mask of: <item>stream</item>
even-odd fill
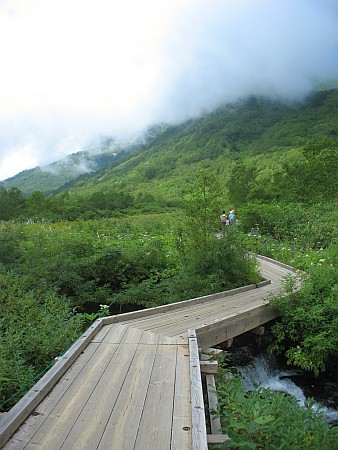
[[[297,399],[300,405],[304,405],[307,398],[310,397],[314,399],[316,403],[313,407],[320,408],[323,412],[327,422],[334,425],[338,425],[338,399],[337,378],[326,374],[316,377],[300,369],[287,366],[283,358],[268,355],[265,350],[254,344],[251,336],[251,342],[238,343],[228,350],[229,362],[238,369],[244,379],[244,383],[247,390],[251,390],[256,389],[257,384],[263,387],[269,388],[274,391],[281,391],[293,396]]]

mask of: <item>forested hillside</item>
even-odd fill
[[[276,199],[289,194],[285,191],[285,179],[288,175],[289,168],[303,163],[306,159],[303,148],[314,140],[322,142],[323,137],[328,139],[321,146],[335,147],[338,139],[338,90],[317,93],[301,105],[284,105],[276,101],[260,98],[250,98],[233,105],[228,105],[203,117],[179,125],[158,128],[154,138],[149,140],[148,145],[138,149],[127,157],[125,161],[104,170],[85,180],[75,183],[69,194],[79,200],[91,201],[111,209],[109,196],[123,199],[128,205],[136,208],[177,206],[200,169],[209,169],[216,173],[223,188],[223,196],[226,203],[231,202],[237,204],[261,195],[267,200]],[[333,170],[331,158],[326,155],[329,160],[323,170]],[[244,188],[246,193],[244,197],[237,192]],[[99,202],[98,193],[104,193],[107,197],[101,196]]]
[[[312,203],[330,198],[337,192],[337,179],[334,175],[337,169],[338,111],[338,90],[331,90],[315,93],[301,104],[288,105],[264,98],[251,97],[232,105],[227,105],[215,111],[177,125],[161,124],[151,127],[144,136],[142,143],[112,156],[111,152],[98,153],[93,159],[80,158],[81,165],[98,169],[91,173],[85,173],[74,180],[74,173],[70,176],[64,163],[55,164],[65,183],[60,187],[60,179],[56,180],[55,175],[36,169],[24,172],[6,182],[7,189],[0,189],[0,217],[6,220],[21,217],[49,218],[106,217],[122,211],[149,212],[166,210],[181,206],[182,200],[200,169],[212,170],[219,179],[224,204],[237,207],[248,201],[260,201],[299,200]],[[26,199],[22,199],[21,186],[32,194]],[[68,157],[75,162],[80,155]],[[44,193],[53,191],[54,195],[46,197]],[[10,202],[11,213],[7,207]]]
[[[136,143],[130,143],[123,145],[115,143],[112,138],[101,138],[101,143],[94,146],[89,146],[81,152],[73,153],[61,160],[42,167],[38,167],[25,170],[12,177],[0,182],[0,186],[7,188],[17,187],[25,196],[30,194],[37,189],[47,195],[52,194],[63,186],[77,178],[101,170],[120,159],[126,153],[136,145]]]

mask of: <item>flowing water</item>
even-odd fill
[[[296,398],[300,405],[304,405],[307,398],[312,397],[315,401],[315,407],[323,411],[328,423],[338,425],[338,400],[337,383],[332,378],[325,376],[315,377],[303,371],[288,367],[283,360],[279,359],[274,356],[267,355],[266,351],[260,352],[251,344],[231,349],[229,355],[231,364],[237,367],[242,375],[247,390],[257,389],[257,385],[268,388],[274,391],[281,391]]]

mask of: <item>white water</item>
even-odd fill
[[[297,375],[301,376],[300,372],[289,370],[291,371],[282,371],[277,366],[273,357],[262,354],[254,358],[252,363],[246,366],[238,368],[243,377],[246,390],[253,390],[257,389],[257,386],[268,388],[274,391],[281,391],[296,398],[301,406],[305,405],[306,398],[302,389],[298,386],[290,379],[288,377]],[[313,407],[320,409],[325,415],[327,422],[332,423],[338,423],[338,411],[327,407],[317,402]]]

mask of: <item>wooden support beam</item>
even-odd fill
[[[232,346],[233,342],[233,338],[231,338],[225,341],[225,346],[226,348],[230,348]]]
[[[206,385],[208,398],[209,414],[211,433],[214,434],[221,434],[221,425],[220,418],[211,413],[217,410],[217,400],[216,389],[215,378],[213,374],[206,374]]]
[[[208,433],[207,438],[207,443],[211,445],[212,444],[221,444],[225,442],[225,441],[229,441],[230,439],[228,436],[228,435],[217,434],[213,435],[215,434],[209,435]]]
[[[249,331],[252,333],[260,336],[262,336],[265,332],[265,327],[263,326],[259,326]]]
[[[209,349],[205,349],[201,352],[200,353],[200,360],[203,361],[208,361],[212,359],[215,359],[215,361],[222,352],[223,354],[223,350],[222,349],[212,348],[207,348]]]
[[[195,330],[189,330],[188,333],[189,346],[190,362],[191,394],[192,422],[192,450],[208,450],[206,427],[205,417],[204,402],[201,377],[199,356],[198,345]]]
[[[200,361],[200,368],[201,372],[211,374],[216,374],[218,369],[218,362],[216,361]]]
[[[221,320],[217,319],[200,328],[195,329],[199,345],[201,349],[208,348],[226,341],[230,341],[230,339],[247,332],[279,316],[278,310],[267,304],[257,307],[253,307],[244,312],[239,315],[235,313]]]

